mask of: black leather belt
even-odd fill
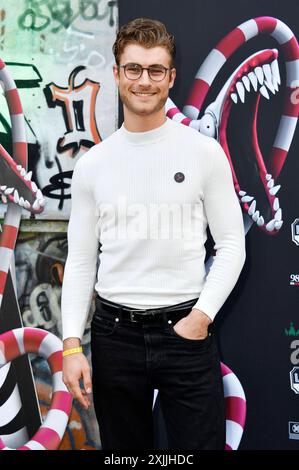
[[[166,316],[169,317],[168,313],[169,314],[173,315],[189,309],[190,311],[198,299],[198,298],[188,301],[170,306],[165,307],[161,308],[147,309],[135,309],[112,302],[97,295],[95,300],[97,308],[104,310],[122,318],[130,320],[132,322],[146,322],[151,321],[155,322],[160,320]]]

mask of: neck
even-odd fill
[[[126,129],[131,132],[146,132],[159,127],[164,124],[167,120],[164,107],[158,112],[152,115],[145,116],[139,115],[133,115],[124,108],[124,125]]]

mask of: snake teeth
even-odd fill
[[[36,193],[38,189],[37,185],[33,182],[31,182],[31,186],[34,193],[35,192]]]
[[[260,214],[260,210],[257,210],[257,203],[253,196],[249,195],[245,190],[240,190],[238,193],[240,200],[240,202],[244,204],[246,210],[249,217],[256,223],[258,227],[262,227],[269,232],[278,231],[281,227],[283,223],[282,216],[282,210],[279,204],[279,200],[276,196],[272,203],[272,219],[266,223],[264,216]],[[276,193],[277,193],[281,186],[279,185],[274,186],[274,180],[272,177],[272,175],[267,173],[265,176],[265,188],[272,200]]]
[[[14,191],[14,202],[17,203],[19,202],[19,194],[16,188]]]
[[[29,201],[24,199],[23,197],[19,195],[18,190],[12,187],[8,187],[5,185],[1,185],[0,188],[2,194],[0,194],[3,203],[8,203],[9,201],[13,202],[21,207],[23,207],[28,210],[32,209],[36,211],[45,206],[45,200],[42,193],[40,189],[38,189],[35,183],[31,182],[34,192],[36,192],[36,199],[32,206]],[[30,174],[28,180],[31,176]],[[10,198],[7,197],[10,196]]]
[[[248,73],[243,75],[235,84],[231,92],[230,96],[232,101],[236,104],[240,101],[244,103],[246,99],[246,92],[249,93],[253,90],[256,92],[258,91],[265,99],[270,99],[269,95],[268,90],[274,95],[279,90],[279,86],[281,83],[278,64],[276,59],[270,63],[265,64],[256,67]]]

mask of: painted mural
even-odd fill
[[[113,54],[112,49],[118,22],[117,2],[105,0],[27,0],[17,1],[9,0],[0,2],[0,54],[14,80],[19,91],[25,118],[29,154],[28,165],[33,174],[32,179],[41,190],[46,199],[45,210],[36,218],[45,219],[68,219],[70,211],[70,191],[72,171],[77,160],[87,150],[113,132],[117,126],[117,93],[112,73]],[[0,141],[10,152],[11,148],[11,124],[4,96],[0,96]],[[0,218],[4,214],[5,207],[0,205]],[[23,212],[23,218],[29,218],[31,214]]]

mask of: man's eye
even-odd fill
[[[151,75],[155,75],[160,76],[158,75],[164,74],[164,69],[160,67],[150,67],[150,73]]]
[[[128,71],[131,73],[140,73],[140,67],[136,65],[130,65],[125,68],[127,68],[127,72]]]

